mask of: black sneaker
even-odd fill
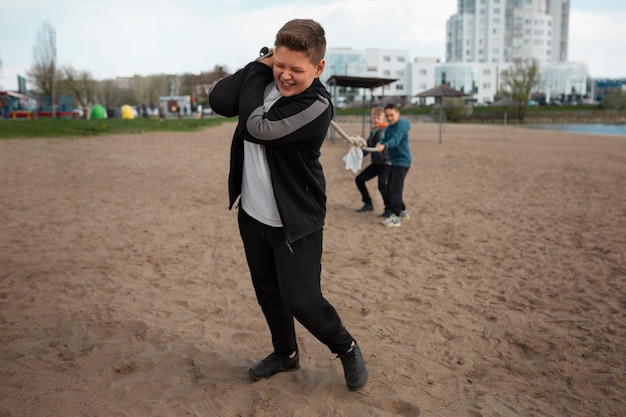
[[[356,211],[359,212],[367,212],[375,210],[372,204],[364,204],[361,208]]]
[[[294,371],[300,369],[299,360],[299,355],[296,351],[296,355],[293,359],[286,356],[281,356],[275,353],[271,354],[261,361],[258,362],[249,368],[249,374],[254,381],[264,378],[268,378],[277,373]]]
[[[392,212],[388,210],[385,210],[384,212],[377,216],[383,218],[387,218],[391,216]]]
[[[354,346],[346,353],[338,355],[342,362],[344,370],[344,374],[347,386],[349,390],[354,391],[358,390],[365,386],[368,374],[366,366],[361,352],[359,347],[355,342]]]

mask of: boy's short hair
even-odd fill
[[[384,114],[384,110],[382,107],[378,106],[374,107],[373,107],[371,111],[371,115],[379,115]]]
[[[395,105],[397,104],[391,103],[387,103],[389,104],[385,105],[384,110],[388,110],[389,109],[399,111],[399,108]]]
[[[320,24],[310,19],[295,19],[286,23],[277,33],[275,43],[275,47],[285,47],[291,50],[302,52],[307,56],[312,64],[316,65],[324,58],[326,47],[325,31]]]

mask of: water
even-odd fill
[[[626,124],[543,124],[541,125],[528,125],[527,127],[535,129],[548,130],[564,131],[576,133],[609,135],[620,136],[626,136]]]

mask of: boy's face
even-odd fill
[[[383,123],[384,121],[384,114],[382,113],[375,113],[371,115],[371,119],[372,125],[377,126]]]
[[[385,117],[388,123],[392,124],[396,123],[399,119],[399,111],[396,109],[385,109],[384,114],[385,112]]]
[[[301,93],[313,83],[314,79],[319,77],[322,73],[326,62],[322,59],[317,65],[313,65],[308,58],[303,52],[291,50],[285,47],[277,47],[274,53],[273,73],[278,89],[283,97],[287,97],[296,95]]]

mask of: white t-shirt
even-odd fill
[[[247,141],[244,141],[244,160],[241,202],[242,207],[245,212],[258,221],[264,224],[275,227],[282,227],[282,223],[277,206],[271,179],[270,171],[266,154],[265,146]],[[264,95],[264,108],[267,113],[272,106],[281,96],[274,81],[266,87]]]

